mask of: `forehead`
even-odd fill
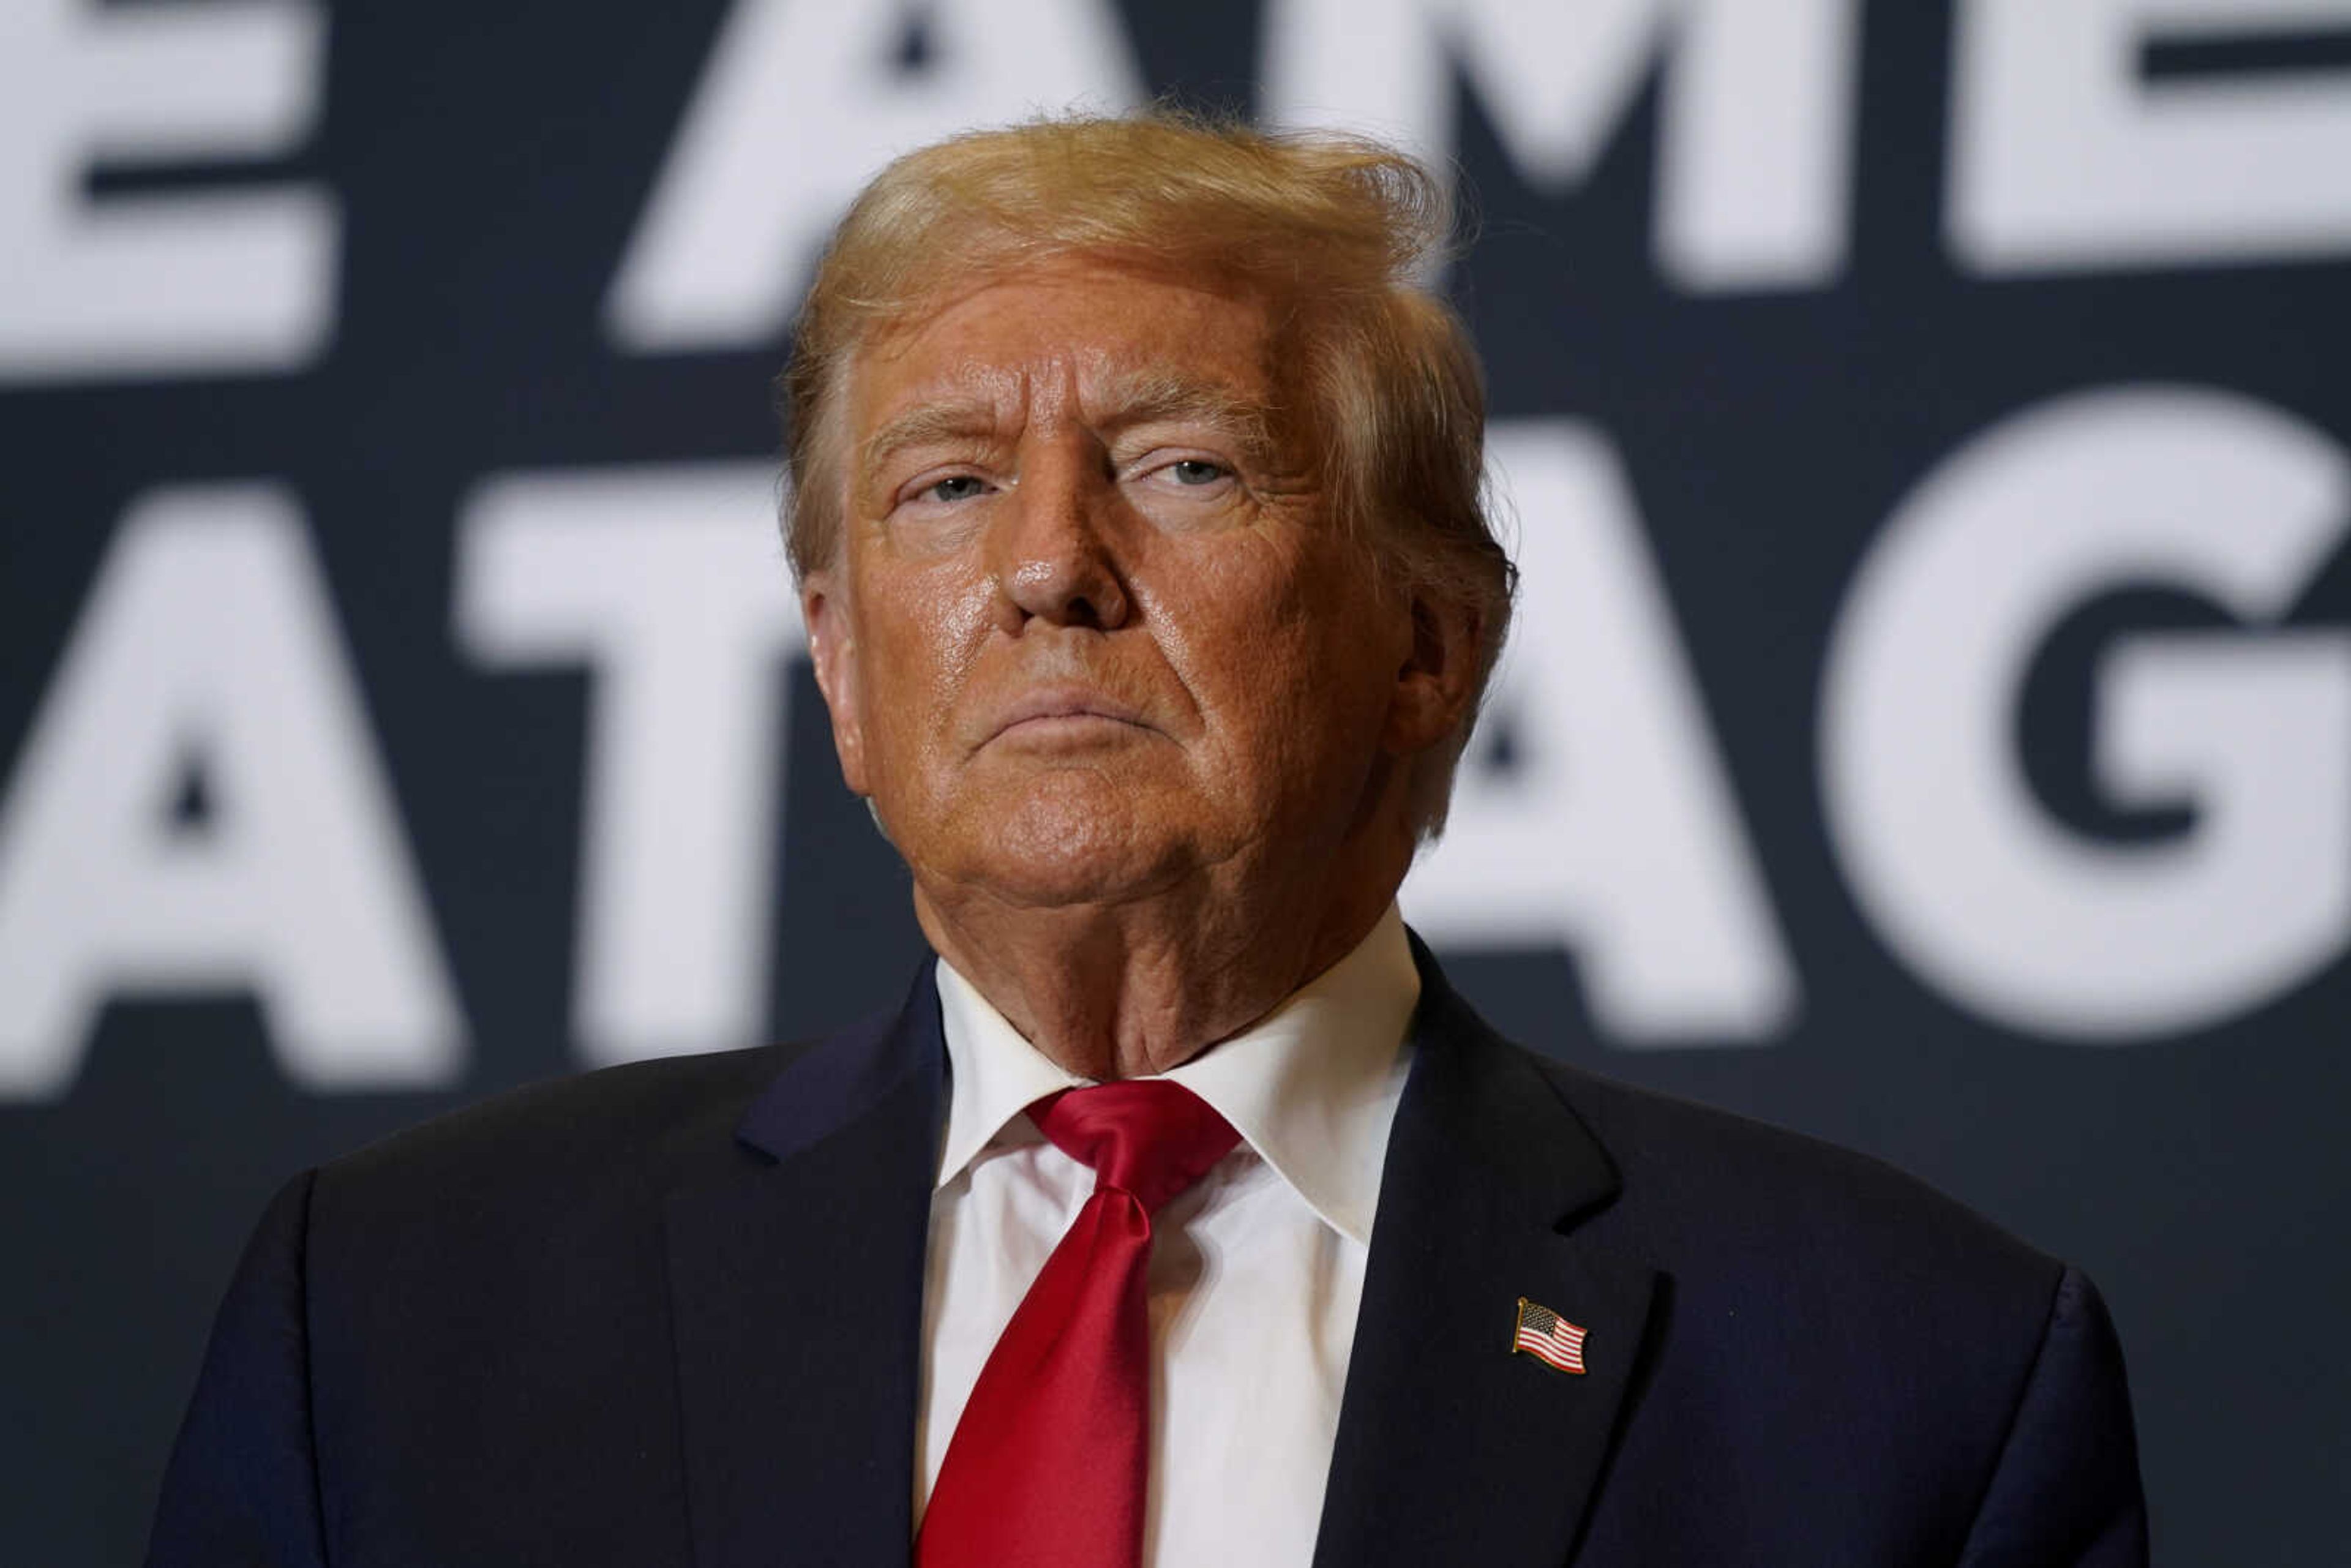
[[[1273,357],[1269,311],[1254,296],[1204,281],[1179,280],[1098,262],[1063,260],[1037,265],[953,294],[917,319],[876,338],[852,359],[846,402],[851,431],[857,439],[909,413],[931,405],[982,406],[1006,417],[1095,419],[1116,414],[1119,403],[1183,385],[1218,391],[1252,402],[1271,402]]]

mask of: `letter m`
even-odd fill
[[[1574,4],[1523,5],[1509,0],[1272,0],[1268,11],[1263,110],[1274,121],[1369,131],[1399,141],[1445,172],[1454,154],[1452,89],[1457,75],[1473,89],[1523,178],[1556,191],[1583,182],[1662,55],[1666,57],[1654,243],[1659,268],[1682,287],[1712,292],[1817,287],[1833,279],[1845,260],[1857,0],[1574,0]]]

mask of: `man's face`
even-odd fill
[[[1379,587],[1364,549],[1333,523],[1282,413],[1299,399],[1279,372],[1268,313],[1254,298],[1072,260],[974,289],[862,352],[851,369],[843,409],[844,536],[841,561],[804,589],[812,644],[849,784],[870,797],[927,897],[973,892],[1020,905],[1116,903],[1156,894],[1186,878],[1322,896],[1343,842],[1390,797],[1401,754],[1434,741],[1423,693],[1399,696],[1415,648],[1410,604]]]

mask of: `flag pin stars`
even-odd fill
[[[1587,1330],[1541,1305],[1520,1296],[1518,1300],[1512,1352],[1528,1354],[1562,1373],[1582,1375],[1587,1373],[1583,1353]]]

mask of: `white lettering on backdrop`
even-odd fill
[[[1585,424],[1543,422],[1498,425],[1489,436],[1489,470],[1518,514],[1521,601],[1487,721],[1510,726],[1517,757],[1507,772],[1464,760],[1446,834],[1416,864],[1402,895],[1407,916],[1437,945],[1562,946],[1577,956],[1595,1027],[1619,1044],[1756,1043],[1786,1030],[1801,992],[1646,541],[1646,527],[1606,437]]]
[[[1280,122],[1370,130],[1388,135],[1449,172],[1454,158],[1453,74],[1458,66],[1471,82],[1509,154],[1530,183],[1559,189],[1584,180],[1661,54],[1672,52],[1663,105],[1654,246],[1661,271],[1686,288],[1718,291],[1820,287],[1840,272],[1846,250],[1859,9],[1855,0],[1582,0],[1575,5],[1528,5],[1506,0],[1270,0],[1261,63],[1267,116]]]
[[[497,476],[482,485],[460,523],[455,617],[458,642],[491,668],[584,665],[593,670],[575,955],[574,1030],[584,1057],[597,1063],[758,1043],[765,1019],[776,826],[785,786],[783,657],[802,648],[799,612],[776,531],[777,483],[773,465],[751,463]]]
[[[2006,1026],[2061,1040],[2146,1040],[2238,1016],[2304,980],[2351,941],[2351,633],[2273,626],[2351,528],[2351,463],[2334,440],[2267,406],[2216,391],[2118,387],[2030,411],[1955,453],[1896,512],[1855,582],[1829,647],[1820,733],[1823,813],[1855,898],[1896,956],[1956,1003]],[[291,1079],[321,1089],[448,1082],[465,1035],[299,514],[275,489],[229,486],[160,491],[129,514],[27,737],[0,818],[0,1097],[53,1095],[70,1082],[96,1010],[112,996],[252,989]],[[593,673],[574,991],[575,1034],[590,1063],[730,1045],[760,1038],[785,758],[783,676],[799,647],[798,613],[773,532],[774,477],[764,464],[506,475],[485,483],[461,519],[454,619],[461,645],[493,668],[582,665]],[[1597,1032],[1620,1046],[1767,1041],[1791,1028],[1802,991],[1618,461],[1602,434],[1572,422],[1520,422],[1493,432],[1495,476],[1520,510],[1525,610],[1493,702],[1517,758],[1466,762],[1448,832],[1407,882],[1406,910],[1443,946],[1562,946],[1580,961]],[[2157,582],[2204,593],[2248,624],[2243,632],[2141,632],[2117,639],[2097,675],[2093,736],[2099,784],[2118,805],[2191,805],[2188,832],[2155,844],[2096,843],[2064,831],[2033,801],[2014,752],[2013,711],[2030,663],[2066,612],[2105,591]],[[169,797],[193,767],[206,784],[205,821],[174,826]]]
[[[296,369],[318,356],[333,327],[338,219],[332,196],[312,185],[285,182],[246,190],[88,198],[81,188],[89,158],[149,162],[282,154],[306,138],[318,113],[325,24],[317,9],[287,0],[245,0],[197,5],[100,5],[79,0],[12,0],[0,9],[0,382]]]
[[[605,304],[608,331],[622,348],[644,353],[729,348],[769,340],[785,325],[806,286],[816,253],[854,192],[892,156],[975,125],[1007,121],[1077,101],[1110,111],[1137,101],[1143,91],[1123,32],[1105,0],[940,0],[919,10],[929,61],[917,72],[900,68],[893,57],[915,15],[897,0],[738,0],[724,26]]]
[[[2119,388],[2022,414],[1949,459],[1889,523],[1855,586],[1823,672],[1823,808],[1844,874],[1895,955],[1959,1005],[2008,1026],[2065,1040],[2147,1039],[2237,1016],[2302,981],[2351,942],[2351,634],[2273,626],[2346,527],[2343,452],[2279,411],[2219,392]],[[273,489],[185,487],[154,494],[131,511],[23,747],[0,813],[0,1096],[60,1092],[108,996],[251,988],[292,1079],[325,1088],[449,1082],[465,1033],[299,513]],[[573,1017],[590,1062],[741,1042],[760,1034],[782,781],[780,681],[797,619],[771,534],[772,476],[758,464],[500,476],[484,483],[462,520],[455,631],[475,659],[498,668],[575,664],[593,673]],[[1768,1040],[1791,1027],[1802,992],[1618,463],[1596,429],[1532,421],[1495,430],[1495,463],[1526,510],[1529,613],[1496,700],[1520,753],[1511,768],[1466,766],[1450,835],[1414,873],[1407,905],[1448,946],[1562,945],[1579,959],[1598,1031],[1623,1046]],[[90,198],[91,168],[285,154],[318,120],[324,22],[301,0],[132,7],[32,0],[0,16],[0,382],[296,370],[331,336],[338,225],[332,193],[293,180]],[[1654,248],[1663,276],[1697,291],[1823,287],[1846,260],[1858,0],[1604,0],[1550,9],[1481,0],[1268,0],[1262,45],[1270,119],[1364,125],[1447,160],[1464,79],[1523,179],[1558,190],[1587,178],[1653,73],[1662,76]],[[1957,0],[1946,231],[1963,264],[1991,274],[2290,258],[2351,248],[2351,96],[2320,75],[2143,80],[2147,43],[2351,23],[2351,0]],[[1114,109],[1143,89],[1107,0],[949,0],[929,6],[737,0],[606,298],[606,329],[626,350],[680,352],[772,340],[841,201],[889,153],[954,129],[1082,100]],[[2209,594],[2245,629],[2119,637],[2096,675],[2097,783],[2116,804],[2191,805],[2189,829],[2160,843],[2103,843],[2067,832],[2030,799],[2011,733],[2022,674],[2068,606],[2150,579]],[[173,825],[163,798],[193,765],[207,786],[208,820]]]
[[[2351,0],[1962,0],[1954,47],[1949,229],[1953,252],[1975,270],[1996,275],[2265,259],[2341,252],[2351,246],[2351,94],[2339,74],[2153,83],[2142,80],[2141,48],[2153,37],[2186,39],[2351,25]]]
[[[1949,456],[1896,510],[1854,580],[1825,667],[1820,747],[1826,819],[1851,886],[1877,930],[1908,966],[1958,1004],[2021,1030],[2085,1040],[2136,1040],[2221,1021],[2277,996],[2341,954],[2351,931],[2351,633],[2268,632],[2351,528],[2351,460],[2331,437],[2268,405],[2212,391],[2142,387],[2085,393],[2017,414]],[[2248,624],[2244,632],[2146,632],[2118,642],[2097,674],[2093,737],[2100,784],[2118,803],[2193,805],[2197,820],[2183,838],[2150,845],[2102,844],[2065,831],[2033,801],[2015,753],[2012,716],[2032,657],[2064,613],[2101,592],[2153,583],[2204,594]]]
[[[417,1089],[456,1081],[465,1034],[324,583],[296,502],[273,486],[161,489],[132,504],[115,538],[29,732],[0,817],[0,1098],[55,1095],[69,1086],[99,1006],[116,996],[235,990],[256,993],[277,1059],[293,1082],[319,1090]],[[172,791],[193,774],[203,780],[203,821],[174,825]]]

